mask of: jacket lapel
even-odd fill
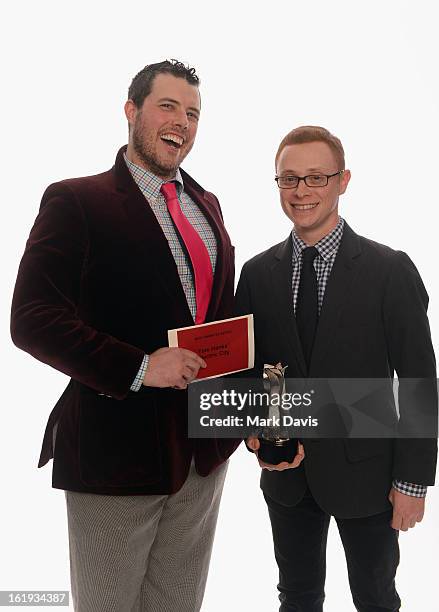
[[[231,249],[230,240],[226,231],[219,211],[219,207],[213,196],[207,192],[184,171],[180,169],[184,184],[185,191],[199,207],[205,216],[211,227],[215,235],[217,244],[217,255],[215,272],[210,302],[206,316],[207,321],[215,319],[215,313],[217,312],[220,299],[223,294],[224,286],[227,275],[225,268],[227,257],[225,250],[227,244]]]
[[[310,366],[310,373],[316,371],[322,362],[336,332],[342,308],[348,297],[354,279],[358,271],[358,264],[361,253],[361,248],[359,238],[345,222],[343,234],[337,255],[327,283],[321,311],[317,328]]]
[[[280,337],[284,343],[286,353],[292,356],[302,376],[306,376],[306,364],[303,353],[294,314],[292,287],[292,240],[291,233],[287,240],[281,244],[275,254],[275,261],[271,268],[271,278],[273,294],[276,298],[274,301],[278,306],[277,312],[273,311],[273,324],[278,325]],[[293,373],[286,371],[286,376],[293,376]]]

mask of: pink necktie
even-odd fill
[[[210,299],[213,282],[213,273],[209,255],[206,246],[196,230],[195,230],[182,211],[178,200],[175,183],[164,183],[161,187],[161,191],[165,198],[169,212],[177,229],[186,246],[193,268],[195,280],[196,308],[196,313],[195,324],[204,323]]]

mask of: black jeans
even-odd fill
[[[323,612],[324,587],[326,572],[326,546],[330,515],[326,514],[316,503],[308,488],[304,497],[300,503],[293,507],[286,507],[265,496],[268,507],[273,534],[275,555],[279,570],[280,612]],[[392,510],[365,518],[336,519],[346,557],[349,580],[353,601],[358,612],[398,612],[401,602],[395,588],[395,575],[399,560],[398,532],[390,526]]]

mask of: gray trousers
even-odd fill
[[[188,477],[180,492],[170,495],[126,496],[100,495],[66,491],[72,594],[75,612],[196,612],[200,610],[204,593],[221,495],[228,464],[223,464],[207,477],[201,477],[196,473],[193,460]]]

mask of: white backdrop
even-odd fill
[[[218,194],[237,255],[237,274],[246,259],[285,237],[291,227],[281,211],[274,182],[273,160],[278,143],[288,130],[302,124],[323,124],[342,139],[352,179],[340,210],[356,232],[408,252],[418,267],[430,295],[430,321],[436,348],[439,336],[439,284],[435,268],[437,239],[438,58],[435,3],[424,0],[357,3],[347,0],[303,2],[241,2],[203,3],[192,0],[151,4],[133,0],[123,9],[121,3],[77,1],[73,3],[40,0],[10,3],[1,16],[2,87],[0,125],[2,139],[2,266],[1,338],[3,385],[0,416],[1,448],[0,589],[69,589],[67,532],[63,492],[51,489],[51,468],[35,469],[47,417],[67,382],[65,377],[12,346],[8,331],[10,302],[18,264],[44,188],[55,180],[99,172],[111,166],[119,146],[126,142],[127,128],[122,109],[130,79],[146,64],[175,57],[196,67],[201,78],[202,117],[195,147],[184,166],[202,185]],[[224,609],[263,612],[277,609],[277,575],[266,508],[258,487],[259,471],[252,456],[240,448],[231,462],[222,505],[203,612],[218,612]],[[436,605],[439,495],[437,489],[429,489],[425,521],[400,537],[402,555],[398,584],[405,611],[432,610]],[[352,611],[343,553],[336,528],[332,523],[328,547],[327,612]]]

